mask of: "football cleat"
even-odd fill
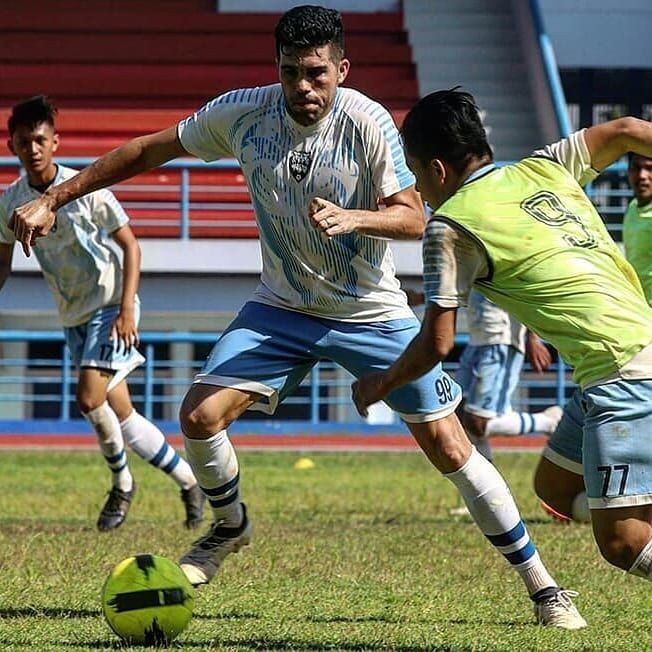
[[[205,496],[197,483],[193,487],[181,490],[181,497],[185,510],[186,515],[185,524],[186,528],[191,529],[195,529],[199,527],[203,519],[203,513],[205,500]]]
[[[134,481],[131,491],[124,491],[114,486],[108,493],[108,497],[98,517],[97,526],[100,531],[108,531],[118,528],[125,520],[129,510],[131,503],[136,491],[136,485]]]
[[[544,626],[556,627],[569,630],[575,630],[583,628],[587,626],[585,619],[581,616],[574,604],[571,598],[578,597],[578,592],[566,590],[560,588],[553,595],[534,603],[534,611],[538,623]]]
[[[245,505],[242,502],[243,518],[241,525],[236,528],[224,526],[221,521],[213,523],[208,533],[194,542],[192,547],[179,561],[180,566],[193,586],[209,583],[215,575],[221,564],[228,554],[237,552],[243,547],[250,543],[252,532],[252,526],[247,516]]]

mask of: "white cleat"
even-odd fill
[[[243,513],[243,523],[237,528],[227,527],[218,522],[212,524],[208,533],[196,541],[188,552],[180,559],[179,564],[188,579],[193,586],[209,583],[215,575],[221,564],[228,554],[237,552],[243,547],[250,543],[252,532],[252,525],[247,516],[245,505],[242,503]]]
[[[577,597],[578,593],[574,591],[559,589],[554,595],[548,598],[534,604],[534,611],[538,624],[545,626],[556,627],[569,630],[575,630],[583,628],[587,626],[586,620],[580,615],[571,598]]]

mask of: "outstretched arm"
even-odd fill
[[[8,226],[14,231],[17,240],[21,242],[26,255],[30,256],[32,243],[39,237],[45,236],[53,226],[56,216],[56,210],[73,200],[91,192],[159,166],[170,160],[186,154],[177,137],[176,126],[153,134],[137,138],[106,154],[72,178],[62,184],[51,187],[39,198],[15,209]]]
[[[352,384],[352,396],[359,413],[366,417],[368,406],[381,400],[395,389],[422,376],[447,357],[454,345],[456,318],[456,309],[430,306],[426,311],[419,334],[413,339],[403,353],[386,371],[365,376]]]
[[[138,345],[138,332],[135,313],[135,299],[138,288],[140,276],[141,254],[138,242],[132,230],[129,225],[125,225],[112,233],[111,236],[121,249],[123,253],[123,286],[119,313],[112,328],[111,339],[118,339],[119,345],[122,344],[125,351],[129,351],[132,347]]]
[[[591,166],[597,170],[602,170],[628,152],[632,151],[647,157],[652,157],[652,123],[647,121],[631,117],[624,117],[591,127],[586,130],[584,136],[587,147],[591,156]]]

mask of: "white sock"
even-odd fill
[[[230,527],[238,527],[242,524],[243,513],[239,498],[239,468],[236,454],[225,429],[205,440],[195,439],[184,437],[186,453],[190,464],[200,485],[210,504],[214,515],[214,520]]]
[[[176,451],[173,447],[169,445],[160,429],[136,411],[135,409],[120,425],[125,442],[144,460],[167,474],[184,490],[194,486],[197,482],[190,466]]]
[[[527,413],[510,412],[491,418],[487,423],[485,430],[485,437],[496,435],[515,436],[537,432],[538,433],[553,433],[558,421],[544,412],[534,413],[535,414]]]
[[[588,505],[588,501],[586,491],[582,491],[575,496],[572,502],[571,509],[571,516],[574,521],[587,523],[591,522],[591,513]]]
[[[628,572],[631,574],[647,579],[648,581],[652,581],[652,539],[642,550]]]
[[[543,564],[533,543],[530,538],[508,487],[497,469],[473,447],[472,452],[466,463],[458,470],[452,473],[444,474],[457,487],[472,517],[482,532],[515,570],[519,573],[531,596],[546,588],[558,586]]]
[[[124,491],[131,491],[133,487],[133,479],[128,464],[123,437],[118,419],[106,400],[103,404],[83,415],[92,427],[95,432],[102,453],[112,473],[112,485]]]

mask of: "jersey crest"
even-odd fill
[[[312,161],[312,154],[308,152],[291,150],[290,155],[290,172],[295,181],[300,182],[305,178],[309,171]]]

